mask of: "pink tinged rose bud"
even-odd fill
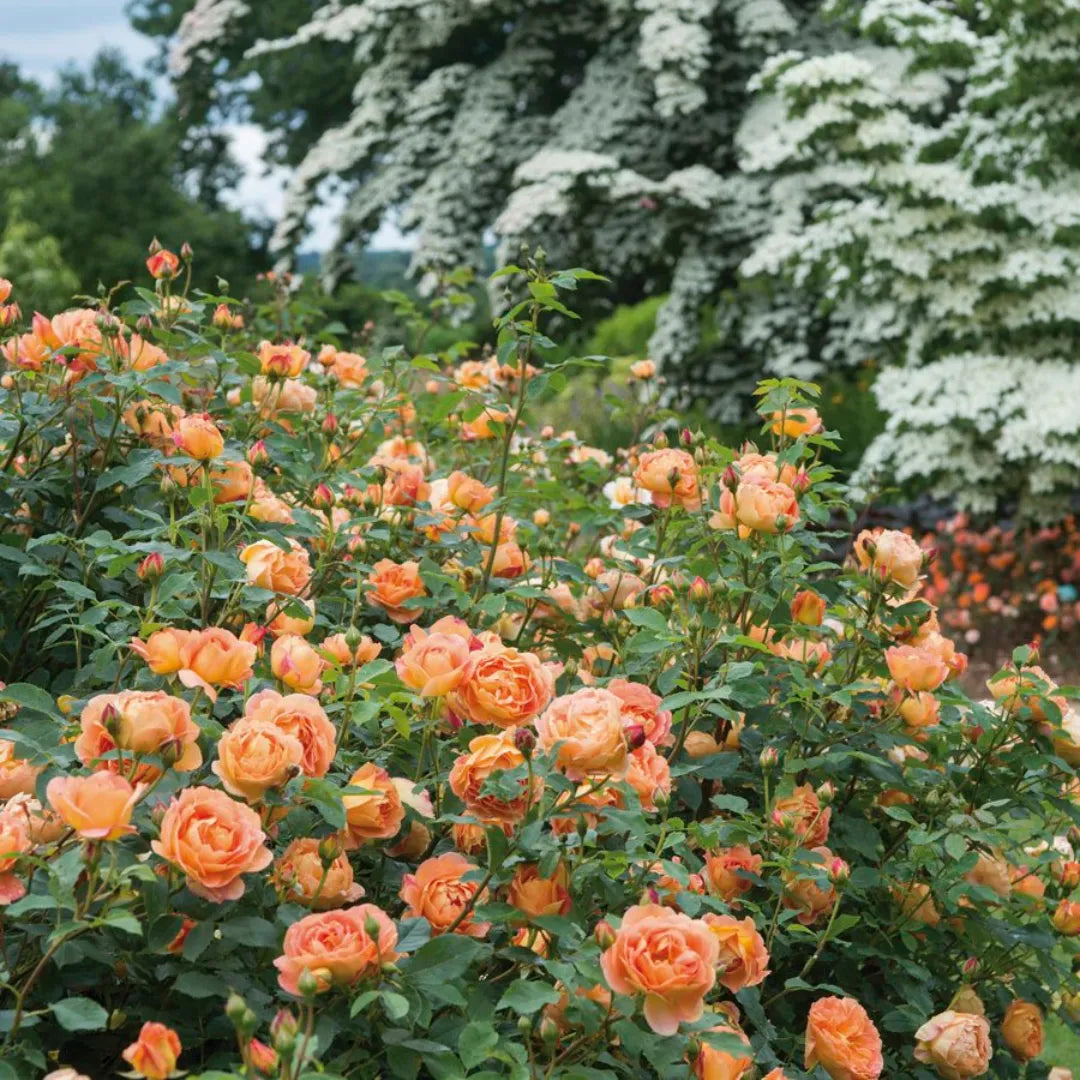
[[[734,465],[729,464],[724,470],[721,478],[721,482],[724,487],[730,491],[735,492],[739,486],[740,480],[739,474]]]
[[[269,454],[265,442],[261,439],[254,442],[247,452],[247,460],[252,465],[256,465],[266,463],[269,459]]]
[[[334,494],[327,484],[321,482],[315,489],[312,499],[312,503],[316,508],[325,509],[332,507],[335,502]]]
[[[146,261],[146,265],[152,277],[158,280],[170,280],[176,277],[179,269],[180,261],[176,254],[165,249],[161,249],[151,254]]]
[[[703,603],[707,601],[711,594],[711,589],[709,585],[701,576],[696,576],[692,582],[689,589],[689,595],[692,600],[697,603]]]
[[[136,572],[139,579],[144,581],[155,582],[164,574],[164,561],[162,555],[157,552],[152,552],[141,561]]]
[[[338,431],[340,424],[336,415],[331,413],[326,416],[322,423],[323,434],[332,435]]]
[[[778,752],[774,746],[766,746],[761,752],[759,758],[760,765],[763,770],[769,771],[777,767],[779,760]]]
[[[664,449],[668,447],[669,441],[666,435],[662,430],[655,435],[653,442],[653,446],[657,449]]]
[[[626,738],[629,749],[633,751],[641,747],[646,741],[646,735],[644,727],[638,724],[628,726],[625,730]]]
[[[515,730],[514,737],[514,744],[516,748],[524,757],[528,758],[532,753],[536,744],[536,737],[532,730],[524,727],[520,727]]]
[[[193,250],[190,244],[185,241],[182,246],[180,252],[181,258],[185,261],[190,261],[193,257]]]
[[[605,920],[600,920],[594,929],[594,938],[601,949],[608,949],[613,943],[615,939],[615,932],[609,923]]]
[[[680,441],[684,447],[689,447],[693,445],[693,435],[688,427],[684,427],[680,433]]]
[[[850,879],[850,868],[846,861],[840,858],[835,858],[831,862],[828,868],[828,880],[833,884],[839,886],[845,885]]]

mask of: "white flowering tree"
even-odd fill
[[[739,332],[745,342],[774,335],[773,365],[803,373],[834,364],[874,359],[885,365],[875,390],[889,422],[863,459],[863,479],[915,482],[977,510],[990,510],[1005,496],[1019,496],[1022,511],[1043,515],[1060,509],[1063,496],[1080,485],[1080,371],[1076,356],[1080,325],[1080,151],[1074,135],[1080,106],[1080,7],[1072,0],[1004,0],[952,5],[922,0],[874,0],[846,6],[862,43],[854,49],[815,56],[796,53],[771,57],[755,82],[762,94],[738,136],[744,167],[751,176],[772,178],[773,224],[741,266],[745,276],[760,287],[744,307]]]
[[[189,109],[248,108],[273,131],[278,157],[294,165],[285,211],[272,242],[280,253],[293,250],[326,180],[339,179],[349,193],[340,225],[340,253],[363,244],[391,209],[418,241],[414,268],[481,261],[485,238],[496,237],[502,259],[523,239],[543,242],[556,261],[601,267],[615,279],[620,300],[674,289],[669,311],[661,319],[655,343],[662,359],[682,360],[699,345],[697,309],[733,284],[735,268],[748,243],[771,222],[764,184],[739,172],[733,138],[748,103],[747,82],[767,56],[803,38],[817,0],[382,0],[331,0],[321,7],[292,0],[137,0],[140,26],[170,36],[170,67]],[[318,91],[328,95],[320,115]]]

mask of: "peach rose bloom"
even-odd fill
[[[26,886],[14,873],[18,857],[31,851],[33,844],[27,820],[23,815],[6,810],[0,812],[0,907],[10,904],[26,895]]]
[[[369,635],[362,635],[355,650],[350,649],[345,634],[339,633],[327,637],[320,643],[319,650],[328,657],[340,668],[348,669],[354,666],[363,666],[377,658],[382,653],[382,645],[376,642]]]
[[[148,1080],[164,1080],[174,1071],[182,1049],[178,1035],[170,1028],[160,1022],[146,1022],[142,1026],[137,1040],[123,1051],[122,1058],[131,1066],[132,1070]]]
[[[922,570],[924,561],[924,551],[912,537],[898,530],[863,530],[854,543],[854,552],[859,566],[865,571],[871,571],[884,580],[889,580],[909,589],[916,583]]]
[[[364,889],[354,882],[353,870],[346,853],[342,851],[325,867],[319,850],[325,841],[312,837],[301,837],[293,840],[273,865],[272,880],[283,902],[294,902],[318,911],[342,907],[359,899],[364,895]]]
[[[470,741],[468,752],[457,757],[449,775],[451,789],[469,812],[487,823],[496,822],[514,823],[522,819],[531,801],[535,802],[542,794],[543,782],[539,777],[534,778],[531,800],[526,777],[522,777],[518,785],[520,794],[508,801],[482,791],[485,783],[489,777],[521,767],[526,762],[515,741],[517,730],[512,728],[493,734],[478,736]]]
[[[1042,1011],[1038,1006],[1030,1002],[1014,999],[1007,1008],[1001,1023],[1001,1038],[1015,1059],[1022,1062],[1029,1061],[1040,1056],[1043,1048],[1044,1036]]]
[[[814,848],[822,845],[827,841],[831,816],[831,807],[823,808],[815,791],[808,783],[795,788],[789,795],[775,799],[771,819],[777,824],[789,824],[794,831],[802,846]]]
[[[806,1032],[805,1068],[809,1070],[820,1064],[833,1080],[877,1080],[883,1070],[882,1042],[878,1031],[861,1004],[851,998],[827,997],[816,1000],[810,1007]]]
[[[325,663],[313,647],[304,638],[294,634],[285,634],[275,640],[271,649],[271,670],[275,677],[292,690],[313,695],[317,695],[323,688],[320,677]]]
[[[405,816],[405,810],[399,790],[385,769],[369,762],[359,768],[349,779],[347,786],[366,789],[366,793],[344,795],[342,799],[346,814],[346,847],[351,849],[359,847],[368,841],[393,837],[399,831]]]
[[[634,486],[652,492],[656,506],[667,507],[674,501],[686,510],[695,511],[701,507],[701,499],[698,483],[698,468],[693,456],[686,451],[674,448],[665,448],[646,452],[641,455],[633,476]]]
[[[601,957],[601,967],[607,984],[615,993],[629,995],[644,994],[644,1019],[656,1033],[667,1036],[677,1033],[680,1022],[694,1022],[703,1015],[705,995],[714,987],[719,953],[718,942],[706,923],[661,905],[647,904],[628,908],[613,942]]]
[[[627,747],[621,715],[621,702],[613,693],[603,689],[588,687],[556,698],[535,721],[539,747],[545,751],[553,751],[558,744],[556,765],[572,779],[583,779],[592,774],[624,775],[627,763]]]
[[[569,888],[569,874],[565,865],[559,862],[551,878],[541,878],[537,864],[523,864],[518,867],[508,889],[507,902],[531,918],[550,915],[565,915],[570,911],[572,904]]]
[[[823,430],[823,423],[816,409],[805,407],[792,407],[782,410],[773,412],[771,418],[772,422],[771,429],[773,434],[796,438],[805,434],[811,434]]]
[[[274,639],[290,635],[303,638],[314,628],[316,615],[314,601],[310,599],[302,600],[296,598],[287,608],[283,607],[276,601],[269,601],[264,618],[268,620],[265,629]]]
[[[1052,917],[1053,926],[1064,936],[1073,936],[1080,935],[1080,901],[1066,899],[1061,900]]]
[[[752,1068],[754,1063],[750,1052],[736,1056],[724,1050],[718,1049],[702,1039],[701,1047],[693,1067],[694,1080],[741,1080]],[[725,1023],[709,1029],[715,1033],[723,1033],[738,1038],[749,1047],[749,1041],[743,1032],[736,1027]]]
[[[211,481],[215,492],[214,502],[219,505],[227,503],[246,500],[253,490],[255,479],[250,463],[242,460],[226,460],[218,463],[211,471]]]
[[[380,975],[382,965],[395,963],[403,954],[396,951],[398,931],[385,912],[373,904],[362,904],[340,910],[311,914],[292,924],[286,932],[283,944],[283,955],[273,961],[279,972],[278,983],[287,993],[300,996],[298,980],[306,969],[315,978],[319,993],[333,986],[351,986],[363,979]]]
[[[497,578],[512,579],[519,577],[527,571],[531,565],[531,560],[527,552],[523,550],[516,541],[508,541],[496,546],[495,557],[492,566],[492,575]]]
[[[817,846],[809,850],[819,857],[820,865],[815,866],[812,877],[810,872],[787,871],[782,875],[783,881],[782,903],[784,907],[797,912],[797,920],[804,925],[812,925],[831,910],[836,900],[836,889],[824,879],[826,870],[834,859],[833,853],[825,846]]]
[[[942,919],[935,905],[931,888],[925,883],[914,882],[912,883],[901,883],[893,888],[892,894],[906,918],[932,927],[937,926]]]
[[[76,754],[84,765],[91,765],[105,754],[117,748],[137,754],[169,753],[176,756],[173,766],[180,772],[198,768],[204,758],[196,742],[201,732],[192,720],[188,702],[161,691],[138,691],[126,690],[116,694],[103,694],[92,697],[80,714],[80,733],[75,743]],[[100,767],[116,770],[122,766],[119,760],[100,761]]]
[[[152,672],[161,675],[169,675],[180,671],[185,665],[184,650],[197,636],[197,632],[170,628],[153,632],[145,642],[138,638],[131,639],[131,649],[144,660]]]
[[[946,1010],[927,1021],[915,1032],[916,1046],[913,1054],[917,1061],[932,1065],[944,1080],[965,1080],[985,1074],[993,1054],[988,1020],[977,1014]]]
[[[310,582],[311,568],[307,550],[294,540],[289,539],[290,550],[286,551],[270,540],[261,540],[246,546],[240,554],[240,559],[247,567],[247,583],[275,592],[298,596],[302,594]]]
[[[758,477],[753,477],[739,483],[734,498],[734,517],[736,522],[754,531],[771,534],[788,530],[798,522],[800,516],[796,494],[792,488],[783,483],[766,481]]]
[[[901,717],[909,729],[916,731],[937,725],[940,721],[940,704],[930,691],[921,691],[913,695],[906,697],[900,702],[899,711]]]
[[[202,786],[184,789],[168,806],[160,823],[160,838],[150,844],[154,852],[186,873],[188,888],[198,896],[217,902],[239,899],[245,891],[242,874],[264,870],[272,862],[272,852],[264,845],[265,837],[259,816],[254,810],[232,799],[223,791]]]
[[[330,374],[343,389],[360,389],[367,378],[369,373],[366,367],[366,359],[361,355],[350,352],[340,351],[335,354],[333,363],[330,368]]]
[[[719,850],[706,856],[703,875],[706,886],[711,894],[732,904],[755,886],[749,875],[760,876],[762,858],[743,845],[736,846]]]
[[[336,729],[317,700],[305,694],[293,694],[283,695],[273,689],[267,688],[256,693],[246,702],[244,718],[256,721],[267,721],[299,740],[302,748],[300,767],[304,775],[316,778],[325,777],[333,760],[336,746]]]
[[[7,800],[18,794],[32,794],[35,788],[36,780],[45,766],[35,766],[29,760],[18,757],[17,744],[9,740],[0,739],[0,800]]]
[[[265,340],[260,343],[259,350],[260,367],[263,374],[281,377],[295,378],[303,371],[310,359],[310,353],[297,344],[289,343],[277,345]]]
[[[554,692],[554,676],[535,654],[493,644],[474,651],[467,665],[461,683],[447,700],[452,713],[469,722],[506,728],[528,724],[549,704]]]
[[[428,595],[420,576],[418,563],[410,560],[400,564],[388,559],[383,559],[375,564],[367,579],[371,588],[367,594],[368,603],[383,610],[386,616],[396,623],[412,622],[422,611],[421,607],[411,606],[409,602]]]
[[[6,800],[4,807],[0,812],[0,816],[16,816],[25,824],[33,844],[48,844],[60,839],[66,828],[63,822],[53,810],[44,808],[36,798],[27,793],[19,793]]]
[[[303,748],[299,740],[268,720],[253,720],[244,716],[223,733],[217,745],[218,760],[213,763],[212,770],[222,781],[223,786],[230,794],[243,798],[250,803],[260,803],[267,790],[281,787],[301,771]]]
[[[740,920],[728,915],[706,914],[704,920],[719,943],[718,981],[733,994],[747,986],[759,985],[769,973],[768,967],[769,957],[764,940],[758,932],[753,918],[749,917]]]
[[[183,643],[180,654],[182,665],[178,674],[183,686],[202,689],[212,701],[216,701],[216,686],[239,690],[253,674],[253,665],[259,653],[255,645],[239,639],[230,631],[216,626],[196,632]]]
[[[82,839],[111,841],[136,830],[130,822],[133,811],[144,789],[111,772],[97,772],[88,776],[56,777],[49,781],[46,790],[47,800],[66,825],[75,830]]]
[[[173,429],[172,436],[173,443],[182,453],[197,460],[210,460],[220,456],[224,448],[224,441],[220,432],[209,415],[188,415],[179,420]]]
[[[966,882],[989,889],[1004,899],[1009,897],[1012,890],[1010,866],[1004,859],[997,855],[991,856],[980,852],[975,866],[963,876]]]
[[[136,371],[146,371],[168,361],[168,357],[164,350],[143,338],[138,334],[133,334],[129,341],[119,337],[117,344],[117,352],[127,361],[127,366]]]
[[[672,724],[672,712],[661,708],[662,698],[643,684],[619,678],[611,680],[605,688],[620,700],[622,716],[626,727],[640,726],[646,739],[656,746],[668,746],[674,742],[671,730]]]
[[[406,915],[410,917],[424,917],[430,922],[432,935],[437,935],[448,931],[473,899],[479,888],[479,880],[462,880],[467,873],[477,878],[478,867],[456,851],[423,861],[417,868],[416,872],[404,875],[400,895],[407,906]],[[473,920],[474,911],[470,911],[454,928],[454,932],[479,938],[486,934],[491,924]],[[477,902],[482,903],[486,898],[486,889]]]
[[[462,471],[454,471],[447,480],[447,497],[454,507],[469,514],[477,514],[491,503],[496,492]]]
[[[932,691],[940,687],[950,673],[947,665],[931,652],[919,646],[901,645],[885,649],[885,657],[890,675],[895,683],[909,693],[914,694],[924,691]]]
[[[665,799],[670,795],[672,784],[670,770],[667,759],[660,754],[651,742],[646,742],[628,755],[625,780],[635,791],[644,810],[651,811],[656,809],[656,800],[659,795]]]
[[[412,631],[419,631],[417,636],[410,635],[406,638],[404,650],[395,662],[395,669],[402,682],[419,693],[421,697],[444,697],[455,689],[461,682],[471,655],[468,641],[456,634],[426,634],[416,626]]]

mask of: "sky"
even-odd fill
[[[126,0],[0,0],[0,58],[17,63],[23,72],[46,84],[55,80],[58,70],[68,63],[84,64],[102,47],[120,48],[133,66],[140,67],[155,55],[156,45],[131,27],[124,13]],[[232,198],[233,205],[253,216],[275,219],[282,205],[287,172],[279,168],[267,174],[261,160],[266,138],[256,126],[237,124],[229,127],[234,157],[245,167],[245,178]],[[320,209],[312,215],[312,229],[302,247],[319,252],[329,246],[334,236],[333,219],[339,203]],[[400,248],[404,238],[388,223],[375,235],[372,248]]]

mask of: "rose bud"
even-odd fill
[[[326,509],[333,506],[335,501],[334,494],[327,484],[321,483],[316,486],[312,499],[312,505],[321,509]]]
[[[646,741],[645,726],[638,724],[628,726],[625,730],[625,735],[628,746],[631,751],[638,750]]]
[[[800,590],[793,598],[790,609],[792,618],[799,624],[809,626],[820,626],[824,617],[826,606],[825,600],[813,590]]]
[[[154,582],[160,579],[164,572],[164,563],[162,555],[157,552],[152,552],[141,561],[136,572],[137,576],[140,580]]]
[[[819,801],[822,806],[828,806],[834,801],[836,794],[836,789],[834,784],[830,781],[824,781],[816,790],[816,794]]]
[[[257,1071],[270,1074],[278,1067],[278,1056],[275,1050],[252,1037],[247,1049],[249,1059],[252,1065]]]
[[[974,956],[967,957],[962,966],[962,971],[965,976],[969,976],[975,974],[981,966],[979,958]]]
[[[850,868],[847,862],[840,858],[836,858],[831,861],[828,870],[828,879],[833,885],[842,886],[846,884],[850,879]]]
[[[668,447],[669,441],[666,435],[663,431],[658,431],[652,440],[652,444],[655,449],[664,449]]]
[[[707,601],[711,594],[711,589],[708,583],[700,576],[696,576],[691,583],[688,592],[691,600],[697,603],[703,603]]]
[[[322,431],[328,435],[332,435],[337,432],[339,425],[339,420],[335,414],[330,413],[326,415],[322,422]]]
[[[262,464],[269,460],[269,454],[265,442],[261,439],[254,442],[247,452],[247,460],[252,465]]]
[[[532,519],[535,525],[539,528],[545,528],[550,523],[551,517],[550,513],[547,509],[539,508],[533,514]]]
[[[734,465],[730,464],[722,472],[721,482],[724,487],[733,492],[739,487],[740,481],[739,474]]]
[[[762,749],[759,758],[759,763],[762,769],[766,771],[770,771],[778,765],[779,757],[778,752],[774,746],[767,746]]]
[[[594,929],[594,938],[601,949],[605,950],[611,947],[615,940],[615,932],[609,923],[605,920],[600,920]]]

